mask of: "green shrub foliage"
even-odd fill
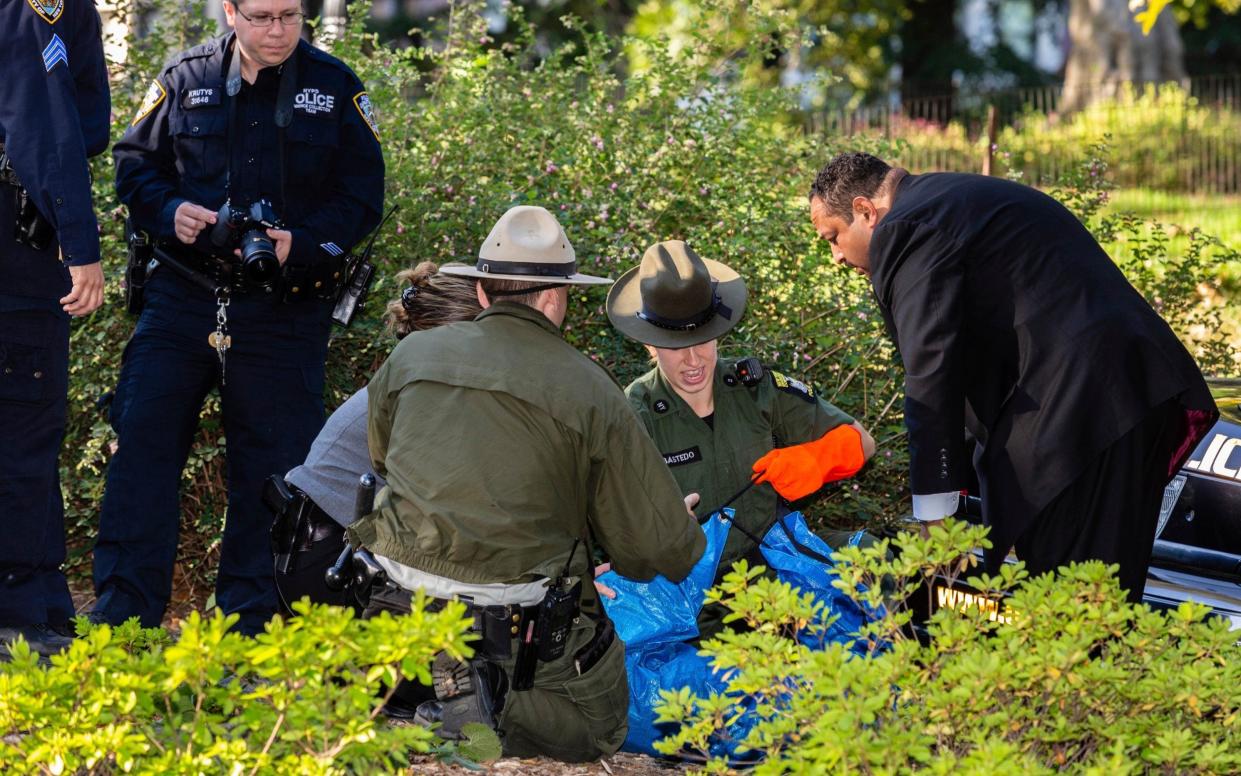
[[[0,769],[7,774],[133,773],[138,774],[267,773],[325,774],[395,772],[407,767],[409,754],[437,749],[433,733],[419,726],[389,726],[379,711],[400,676],[429,684],[431,658],[442,649],[459,656],[472,653],[463,640],[471,621],[456,602],[435,613],[424,612],[421,596],[408,616],[356,620],[350,610],[297,602],[298,618],[272,621],[265,633],[251,639],[228,631],[237,615],[188,616],[175,640],[161,629],[142,630],[135,619],[119,627],[79,625],[80,636],[67,651],[42,665],[21,641],[13,650],[12,663],[0,663]]]
[[[870,547],[840,550],[840,588],[886,613],[859,636],[872,652],[859,658],[840,645],[814,652],[789,637],[812,620],[813,601],[741,564],[712,593],[753,629],[740,635],[730,631],[702,645],[718,669],[730,672],[728,693],[699,699],[686,690],[663,693],[662,721],[681,723],[677,732],[656,745],[668,754],[705,758],[710,736],[723,734],[741,695],[754,698],[759,721],[741,743],[761,758],[754,773],[860,773],[1021,774],[1066,771],[1077,773],[1236,773],[1241,767],[1241,652],[1226,620],[1209,618],[1206,606],[1186,604],[1165,613],[1125,602],[1110,566],[1090,561],[1030,580],[1020,564],[1005,566],[997,576],[970,576],[969,582],[992,597],[1009,594],[1001,613],[983,604],[940,609],[930,618],[926,644],[914,637],[908,604],[934,572],[963,579],[978,561],[968,550],[986,542],[984,528],[948,521],[925,538],[908,532]],[[706,758],[706,773],[731,773],[728,761]]]
[[[760,44],[748,49],[718,24],[678,32],[675,43],[655,38],[618,38],[587,30],[552,51],[542,46],[515,7],[508,7],[516,34],[502,45],[488,37],[479,1],[461,0],[425,32],[436,45],[395,49],[365,32],[366,7],[354,6],[350,33],[330,48],[363,78],[377,111],[387,167],[387,201],[402,208],[378,241],[379,275],[367,312],[349,331],[337,331],[329,351],[329,408],[364,383],[392,347],[379,322],[382,301],[396,297],[395,272],[424,259],[473,261],[479,244],[500,214],[513,204],[539,203],[556,213],[576,248],[582,270],[616,277],[657,240],[685,238],[704,256],[726,262],[744,274],[751,294],[747,316],[723,344],[726,354],[756,355],[803,378],[873,431],[880,451],[861,478],[835,487],[808,508],[812,518],[841,526],[892,519],[907,510],[902,414],[903,376],[863,278],[837,267],[808,224],[806,193],[814,172],[836,152],[852,147],[887,155],[881,141],[808,137],[791,117],[798,95],[741,76],[770,53]],[[110,158],[95,162],[96,197],[102,214],[108,307],[73,326],[69,430],[62,465],[70,519],[71,561],[84,571],[114,435],[99,402],[116,383],[123,346],[134,324],[122,307],[123,211],[115,199]],[[152,78],[169,55],[205,39],[201,1],[179,6],[168,0],[128,0],[117,11],[142,37],[130,36],[127,61],[113,65],[116,138],[126,129]],[[183,482],[184,537],[179,567],[189,587],[205,588],[223,517],[224,441],[215,394],[208,400]],[[603,310],[604,291],[576,291],[564,335],[626,382],[649,367],[644,352],[612,331]],[[750,7],[746,18],[758,41],[797,36],[786,15]],[[1178,287],[1176,301],[1164,294],[1167,311],[1179,313],[1187,289]]]

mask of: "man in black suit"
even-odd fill
[[[914,516],[931,523],[955,512],[958,494],[971,479],[965,429],[977,440],[972,460],[993,545],[987,565],[994,570],[1013,546],[1033,574],[1073,561],[1096,559],[1120,565],[1120,582],[1132,600],[1140,600],[1151,552],[1163,488],[1218,414],[1194,359],[1069,210],[1033,188],[1001,179],[954,173],[912,175],[865,153],[837,155],[818,175],[810,190],[810,215],[816,231],[831,244],[835,258],[869,276],[884,319],[900,351],[906,372],[905,418],[909,436]]]

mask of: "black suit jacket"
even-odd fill
[[[978,442],[973,462],[996,550],[1006,551],[1036,515],[1098,455],[1156,407],[1175,397],[1188,409],[1214,413],[1214,403],[1194,361],[1170,329],[1126,279],[1086,229],[1070,212],[1046,194],[1018,183],[976,175],[939,173],[906,177],[897,188],[892,207],[874,230],[870,247],[871,279],[883,316],[899,348],[906,371],[905,413],[911,452],[911,483],[914,494],[940,493],[966,487],[970,466],[963,431],[967,427]]]

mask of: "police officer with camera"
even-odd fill
[[[95,554],[96,620],[117,623],[137,614],[145,627],[159,625],[169,599],[179,523],[178,486],[207,393],[218,388],[227,443],[228,508],[215,598],[225,612],[240,614],[239,631],[257,633],[277,606],[267,534],[271,519],[261,500],[263,477],[301,463],[324,420],[324,368],[333,296],[345,273],[344,256],[379,222],[383,196],[383,162],[371,102],[358,78],[345,64],[299,39],[305,14],[298,0],[223,0],[230,33],[175,56],[155,78],[128,131],[115,147],[117,193],[128,207],[136,246],[128,275],[131,308],[142,312],[126,351],[110,414],[119,445],[110,463]]]
[[[87,315],[103,302],[103,285],[98,227],[92,204],[88,157],[102,152],[108,145],[110,98],[98,14],[90,0],[0,0],[0,60],[5,64],[0,82],[0,523],[6,540],[0,545],[0,654],[7,654],[7,645],[20,634],[39,654],[50,654],[69,645],[67,622],[75,613],[66,581],[58,567],[65,557],[63,511],[58,475],[58,456],[65,428],[70,316]]]

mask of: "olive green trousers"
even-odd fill
[[[624,646],[619,637],[615,637],[600,659],[583,674],[579,675],[573,656],[592,639],[597,622],[584,614],[572,627],[564,656],[554,661],[538,663],[532,689],[521,691],[508,690],[498,722],[504,755],[521,757],[544,756],[567,762],[591,761],[613,753],[620,748],[628,732],[627,717],[629,694],[624,661]],[[509,677],[513,676],[515,657],[499,662]]]

